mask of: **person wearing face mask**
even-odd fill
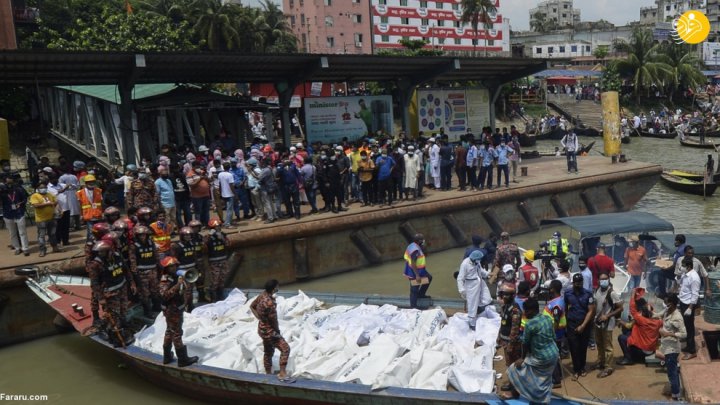
[[[597,310],[595,316],[595,337],[598,353],[598,363],[596,367],[599,371],[597,378],[604,378],[612,374],[614,370],[613,330],[617,319],[623,310],[623,302],[619,293],[614,290],[607,274],[602,273],[599,277],[599,287],[595,290],[594,299],[597,306]]]
[[[685,353],[682,360],[687,360],[697,357],[697,352],[695,338],[695,324],[694,326],[695,311],[698,304],[699,296],[701,285],[701,279],[697,271],[694,266],[693,258],[686,256],[682,261],[682,265],[685,273],[680,276],[678,297],[679,301],[678,309],[681,311],[687,335],[687,346],[683,351]]]
[[[34,207],[35,215],[35,221],[37,228],[39,252],[39,256],[43,257],[47,254],[46,243],[46,237],[52,247],[53,253],[60,252],[57,242],[56,233],[55,207],[57,203],[55,196],[48,192],[48,187],[47,182],[41,181],[38,185],[36,192],[30,196],[30,204]]]
[[[10,234],[11,244],[15,250],[15,256],[24,253],[25,256],[29,256],[29,246],[28,242],[25,218],[26,210],[26,206],[28,196],[23,187],[16,183],[13,177],[9,176],[4,178],[4,183],[0,183],[0,199],[2,200],[3,214],[3,219]]]
[[[470,328],[474,330],[476,325],[478,314],[483,312],[487,306],[492,303],[492,298],[485,279],[487,278],[488,274],[487,270],[482,266],[483,253],[479,250],[474,250],[469,256],[462,261],[457,277],[457,282],[458,290],[462,298],[466,300],[466,305],[468,313],[468,323]]]
[[[577,273],[572,276],[572,289],[565,292],[564,300],[567,308],[567,340],[573,364],[573,381],[577,381],[579,378],[587,375],[585,368],[590,335],[592,328],[591,322],[594,318],[595,312],[595,300],[592,292],[583,288],[583,276]]]
[[[514,150],[507,145],[505,139],[502,139],[500,145],[496,148],[497,160],[497,182],[498,188],[501,184],[501,178],[504,173],[505,183],[506,188],[509,187],[509,156],[514,155]]]
[[[629,246],[625,249],[624,258],[628,272],[632,276],[627,288],[631,290],[640,286],[641,278],[644,278],[645,274],[645,268],[647,261],[647,255],[644,247],[638,245],[638,238],[634,236],[630,238]]]
[[[663,324],[659,331],[660,339],[660,345],[659,352],[663,355],[666,369],[671,388],[671,393],[673,400],[680,401],[680,389],[679,366],[678,357],[681,350],[681,340],[689,337],[679,308],[680,300],[676,294],[671,293],[666,296],[664,303],[666,308],[662,314]]]
[[[259,321],[258,328],[258,333],[263,342],[264,354],[263,364],[266,374],[272,374],[272,360],[275,349],[279,349],[280,354],[278,379],[282,381],[291,382],[291,378],[287,376],[286,369],[290,352],[290,347],[282,336],[279,327],[277,312],[276,295],[279,288],[279,282],[273,279],[266,282],[264,290],[252,303],[250,306],[252,312]]]
[[[592,271],[588,268],[587,263],[587,259],[584,255],[578,258],[578,265],[580,270],[580,274],[582,274],[583,278],[583,288],[589,291],[593,291],[593,276]]]
[[[152,238],[156,246],[158,259],[162,260],[165,256],[171,255],[171,230],[166,221],[166,216],[164,211],[159,211],[156,216],[157,218],[156,222],[151,223],[149,227],[152,231]]]
[[[522,357],[522,348],[521,329],[522,311],[515,299],[515,289],[511,286],[506,284],[498,291],[498,298],[501,302],[502,306],[500,311],[501,321],[500,327],[496,343],[497,346],[503,347],[506,366],[509,367]],[[501,391],[509,391],[513,388],[508,382],[501,387]]]
[[[418,187],[419,181],[422,177],[424,171],[423,170],[421,154],[416,153],[415,146],[409,145],[403,160],[405,168],[404,169],[405,175],[403,185],[405,191],[405,195],[409,197],[411,195],[414,202],[418,197]]]
[[[375,164],[378,169],[379,195],[379,200],[381,208],[385,204],[391,207],[393,203],[392,182],[392,176],[391,178],[392,171],[396,164],[395,160],[389,156],[386,148],[383,148],[380,156],[376,159]]]
[[[86,239],[90,239],[92,236],[92,225],[97,222],[102,221],[103,217],[102,205],[103,203],[102,190],[96,186],[96,179],[94,175],[88,175],[84,177],[85,187],[75,192],[80,203],[82,213],[82,217],[87,227],[87,232]]]
[[[424,251],[425,243],[425,239],[423,235],[418,233],[414,236],[413,241],[406,249],[404,254],[405,266],[404,274],[410,282],[410,304],[411,308],[417,308],[417,302],[418,298],[429,298],[426,293],[432,281],[432,277],[426,268],[426,264]]]
[[[157,192],[155,184],[145,169],[139,169],[138,178],[131,182],[127,200],[127,208],[132,207],[139,208],[145,206],[151,208],[154,212],[160,208],[159,196]]]
[[[358,163],[358,176],[361,184],[362,206],[374,205],[371,197],[371,191],[375,164],[372,160],[368,158],[368,153],[364,150],[360,152],[360,160]]]
[[[502,269],[502,277],[498,281],[496,291],[501,291],[503,287],[507,286],[515,290],[516,288],[516,273],[514,267],[510,264],[505,264]]]
[[[168,168],[164,166],[158,166],[158,172],[159,176],[155,183],[156,192],[159,197],[161,208],[165,213],[168,220],[168,225],[173,233],[176,229],[176,204],[173,183],[170,179]]]

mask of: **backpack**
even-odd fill
[[[313,165],[312,170],[312,174],[311,176],[307,178],[303,177],[303,185],[305,190],[312,190],[313,187],[315,182],[315,168]]]

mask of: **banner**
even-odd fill
[[[426,136],[430,136],[434,133],[439,133],[442,127],[450,141],[456,141],[471,128],[477,132],[484,126],[489,125],[489,98],[487,89],[471,89],[459,88],[457,89],[421,89],[417,91],[418,116],[419,130],[424,132]]]
[[[345,137],[352,141],[361,138],[369,133],[373,134],[380,130],[391,135],[393,130],[393,120],[392,97],[388,95],[382,96],[360,96],[338,97],[306,98],[305,115],[305,120],[308,142],[312,143],[318,141],[325,143],[339,142]]]

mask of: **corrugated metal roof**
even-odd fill
[[[534,74],[535,77],[543,77],[541,78],[550,77],[560,76],[573,77],[598,77],[602,75],[602,72],[597,71],[581,70],[572,70],[550,69],[552,70],[547,70]]]
[[[56,86],[62,89],[89,96],[117,104],[121,104],[120,99],[120,95],[118,91],[118,86],[112,85],[78,85],[76,86]],[[150,97],[161,95],[169,92],[178,87],[177,84],[163,83],[157,84],[139,84],[134,86],[132,97],[133,100],[139,100]]]

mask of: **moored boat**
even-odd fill
[[[541,140],[561,140],[567,132],[558,126],[548,131],[536,135],[536,139]]]
[[[698,140],[692,139],[687,137],[684,139],[680,138],[680,144],[684,146],[696,148],[709,149],[716,149],[716,145],[714,144],[712,140],[703,143]]]
[[[673,139],[677,136],[677,132],[674,131],[670,132],[663,133],[644,131],[646,130],[641,130],[640,132],[639,130],[640,137],[655,138],[669,139]]]
[[[537,140],[536,136],[533,134],[523,133],[518,136],[518,140],[520,144],[521,147],[530,147],[535,145]]]
[[[701,181],[695,181],[673,175],[668,172],[664,172],[661,176],[662,183],[672,189],[690,194],[702,196],[712,196],[717,188],[717,183],[704,183]]]
[[[595,137],[602,136],[602,130],[600,130],[590,127],[577,127],[573,130],[578,136],[582,136]]]
[[[690,171],[686,170],[673,169],[665,172],[671,175],[683,178],[694,181],[702,182],[705,177],[705,173],[698,171]],[[716,183],[720,183],[720,173],[714,173],[712,181]]]

